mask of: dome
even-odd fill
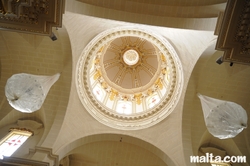
[[[173,48],[166,39],[148,30],[131,27],[122,27],[108,30],[98,35],[87,45],[79,59],[77,67],[77,83],[78,93],[83,105],[87,107],[87,111],[95,118],[102,123],[114,128],[129,130],[139,129],[151,126],[162,120],[171,113],[179,97],[179,93],[182,86],[182,68],[177,55]]]
[[[100,57],[100,61],[99,65],[102,73],[102,76],[107,83],[120,92],[133,94],[134,93],[139,93],[148,89],[152,86],[153,82],[155,82],[160,72],[161,68],[161,59],[159,54],[160,52],[155,45],[150,42],[146,39],[136,36],[121,36],[123,37],[118,37],[109,43],[105,45],[103,51],[102,49]]]

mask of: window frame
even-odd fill
[[[10,138],[16,135],[21,136],[25,136],[28,138],[25,141],[21,143],[19,147],[12,152],[9,156],[5,156],[8,157],[9,157],[15,153],[29,138],[34,135],[33,131],[29,130],[25,128],[10,128],[9,133],[4,136],[0,141],[0,147],[10,139],[8,138]],[[4,153],[0,152],[0,160],[1,160],[5,157]]]

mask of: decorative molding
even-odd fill
[[[111,29],[105,31],[96,36],[85,48],[82,53],[78,61],[77,67],[76,78],[76,84],[79,97],[82,103],[86,108],[89,113],[100,122],[108,126],[119,129],[128,130],[136,130],[145,128],[153,125],[159,122],[169,115],[173,111],[175,106],[179,100],[183,84],[183,75],[182,66],[178,56],[171,44],[164,38],[149,30],[135,27],[119,27]],[[108,43],[118,37],[125,37],[130,36],[140,37],[144,38],[153,43],[166,58],[168,62],[169,67],[172,73],[170,84],[168,91],[162,98],[159,104],[149,110],[144,111],[140,113],[129,115],[120,114],[106,107],[95,99],[92,92],[92,88],[90,85],[90,68],[93,63],[94,59],[98,53],[98,51],[102,48],[104,43]]]
[[[19,128],[24,128],[29,130],[32,131],[33,135],[37,135],[39,133],[40,129],[44,128],[43,127],[43,124],[33,120],[19,120],[18,119],[17,124]]]
[[[65,0],[35,0],[37,1],[31,0],[0,0],[0,29],[5,30],[20,32],[35,34],[42,35],[48,35],[48,36],[52,35],[52,27],[62,27],[62,16],[66,7],[64,6]]]
[[[220,29],[221,31],[222,22],[224,14],[224,12],[219,12],[219,13],[216,25],[214,33],[214,35],[219,35]]]
[[[250,63],[250,7],[250,1],[248,0],[228,0],[226,8],[223,17],[222,21],[219,21],[216,23],[221,25],[217,25],[217,30],[216,28],[215,34],[218,33],[218,28],[219,26],[219,31],[217,43],[215,49],[222,51],[224,51],[224,56],[223,54],[222,60],[227,62],[236,63],[246,64],[249,65]]]
[[[51,148],[40,147],[36,146],[35,149],[30,149],[29,152],[30,154],[34,154],[38,152],[38,153],[42,153],[48,156],[46,157],[49,159],[53,162],[53,166],[58,166],[59,164],[59,156],[54,154],[53,153]]]
[[[9,132],[13,131],[25,133],[30,133],[32,137],[34,135],[34,131],[31,130],[26,128],[21,128],[13,127],[9,129]]]
[[[1,165],[6,166],[25,166],[23,165],[28,166],[49,166],[49,163],[45,162],[32,160],[28,159],[21,158],[11,157],[4,157],[3,160],[0,160],[0,165],[3,166]]]

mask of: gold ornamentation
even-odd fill
[[[140,94],[135,94],[134,96],[136,103],[136,104],[140,105],[142,102],[142,93],[138,93]]]
[[[98,52],[100,53],[103,52],[104,46],[102,46],[99,50]]]
[[[106,82],[102,82],[101,84],[102,88],[107,89],[108,87],[107,83]]]
[[[148,89],[147,94],[149,96],[151,96],[153,94],[153,90],[152,89]]]
[[[101,78],[101,74],[100,70],[96,70],[96,72],[94,76],[94,80],[97,80],[100,76]]]
[[[112,102],[118,94],[118,92],[116,90],[112,89],[111,88],[110,99]]]
[[[127,95],[123,95],[125,96],[122,96],[122,98],[124,101],[128,101],[129,97]]]
[[[101,59],[97,58],[94,60],[94,64],[96,65],[99,64],[100,60]]]
[[[167,69],[165,68],[162,69],[162,74],[165,75],[168,73]]]
[[[161,60],[164,62],[166,62],[166,56],[165,58],[164,54],[161,53]]]
[[[34,133],[32,130],[24,128],[13,127],[8,130],[10,131],[19,131],[24,132],[31,133],[31,137],[32,135],[33,137]]]
[[[163,85],[161,79],[159,77],[155,83],[156,86],[160,88],[158,89],[163,89]]]

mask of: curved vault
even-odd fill
[[[86,163],[90,164],[97,163],[102,163],[102,165],[130,165],[127,163],[137,163],[135,165],[146,165],[144,166],[157,164],[163,166],[167,165],[172,166],[177,165],[167,155],[156,147],[149,143],[143,140],[130,136],[126,135],[110,134],[95,134],[97,135],[92,135],[81,138],[72,142],[66,146],[58,152],[60,159],[59,157],[61,163],[66,162],[69,160],[74,161],[74,163],[79,162],[78,165],[81,163]],[[153,160],[148,162],[150,163],[145,163],[146,160],[147,162],[146,155],[150,161],[151,158]],[[98,149],[102,146],[102,150]],[[138,151],[140,153],[134,153]]]

